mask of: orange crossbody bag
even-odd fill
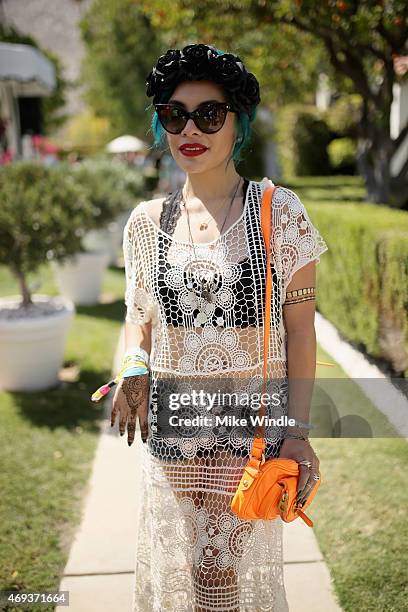
[[[297,461],[286,458],[272,458],[265,461],[265,449],[266,445],[264,435],[265,426],[262,424],[259,435],[256,430],[251,450],[250,458],[246,465],[240,482],[231,503],[231,509],[239,517],[244,520],[267,519],[273,519],[280,515],[284,522],[291,522],[300,516],[308,526],[313,527],[313,521],[304,514],[303,510],[310,505],[322,480],[317,480],[301,510],[296,504],[296,499],[299,474],[299,467]],[[264,335],[263,394],[267,392],[267,362],[270,326],[272,284],[270,239],[271,235],[271,218],[272,198],[276,185],[265,189],[263,196],[261,210],[261,224],[267,259],[266,296]],[[261,401],[259,413],[260,417],[266,414],[265,407]],[[316,362],[322,365],[333,365],[323,362]]]

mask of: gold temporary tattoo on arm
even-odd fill
[[[304,302],[304,301],[315,300],[315,287],[310,287],[306,288],[302,288],[286,292],[286,299],[284,305],[294,304]]]

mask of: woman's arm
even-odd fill
[[[126,313],[125,322],[125,352],[138,347],[143,348],[150,356],[152,340],[153,310],[153,301],[148,288],[145,276],[146,263],[138,229],[140,225],[135,209],[129,218],[124,229],[123,240],[126,285],[125,294]],[[148,434],[148,403],[150,383],[149,371],[144,374],[137,374],[124,377],[119,383],[115,392],[111,416],[111,425],[114,425],[117,414],[120,414],[119,423],[120,434],[124,435],[127,423],[128,437],[128,445],[132,444],[135,436],[136,422],[138,416],[142,440],[146,441]]]
[[[289,392],[288,405],[288,417],[305,423],[309,422],[311,402],[315,377],[316,365],[316,337],[314,324],[315,312],[315,299],[297,303],[287,303],[283,305],[283,313],[287,336],[287,355]],[[285,291],[289,291],[316,286],[316,261],[312,261],[304,266],[294,274]],[[308,430],[300,430],[295,427],[289,427],[288,432],[299,431],[307,434]]]
[[[283,309],[287,338],[288,396],[288,417],[304,423],[309,423],[310,415],[310,405],[314,386],[316,362],[316,337],[314,325],[315,309],[315,300],[301,302],[284,305]],[[304,505],[315,483],[314,476],[319,474],[319,460],[309,442],[308,438],[309,430],[296,426],[286,428],[286,434],[303,435],[307,440],[291,438],[286,438],[283,442],[279,456],[293,459],[299,462],[305,460],[310,462],[310,469],[305,465],[299,465],[299,475],[297,491],[297,503]],[[316,286],[316,264],[314,260],[305,265],[294,274],[286,290],[290,291]]]
[[[134,347],[140,346],[142,348],[150,355],[151,350],[152,332],[152,320],[144,324],[135,324],[125,320],[125,351],[126,351]]]
[[[140,431],[143,442],[146,441],[148,434],[148,408],[149,386],[149,374],[136,375],[123,378],[119,383],[116,389],[113,401],[111,416],[111,426],[115,424],[116,417],[119,413],[119,427],[120,435],[124,435],[127,426],[129,446],[133,443],[136,429],[136,419],[139,418]],[[152,321],[143,324],[133,323],[125,319],[125,351],[135,347],[142,347],[150,356],[151,348],[151,337]]]

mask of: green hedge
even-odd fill
[[[319,312],[334,324],[344,337],[376,358],[384,359],[395,372],[408,378],[408,214],[404,211],[391,210],[387,207],[364,203],[334,203],[328,200],[313,204],[303,200],[312,220],[326,241],[329,249],[321,258],[318,268],[318,287],[317,304]]]
[[[282,177],[328,175],[333,173],[330,163],[327,147],[332,137],[329,129],[324,119],[324,115],[313,105],[293,103],[283,106],[276,111],[274,123],[274,139],[276,143],[278,160]]]

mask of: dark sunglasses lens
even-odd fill
[[[225,121],[227,110],[224,106],[215,104],[210,104],[198,109],[194,114],[194,120],[198,128],[205,133],[213,133],[219,131],[222,127]],[[169,104],[160,107],[156,107],[159,119],[165,130],[171,133],[176,134],[180,133],[184,128],[187,122],[187,118],[185,112],[180,107]]]
[[[186,123],[186,118],[182,110],[175,106],[170,105],[166,105],[156,109],[158,114],[159,119],[164,129],[172,133],[176,134],[181,132],[184,127]]]
[[[210,105],[198,111],[196,117],[196,122],[201,131],[206,133],[210,133],[215,132],[221,129],[224,123],[226,116],[227,111],[224,107],[216,105]]]

